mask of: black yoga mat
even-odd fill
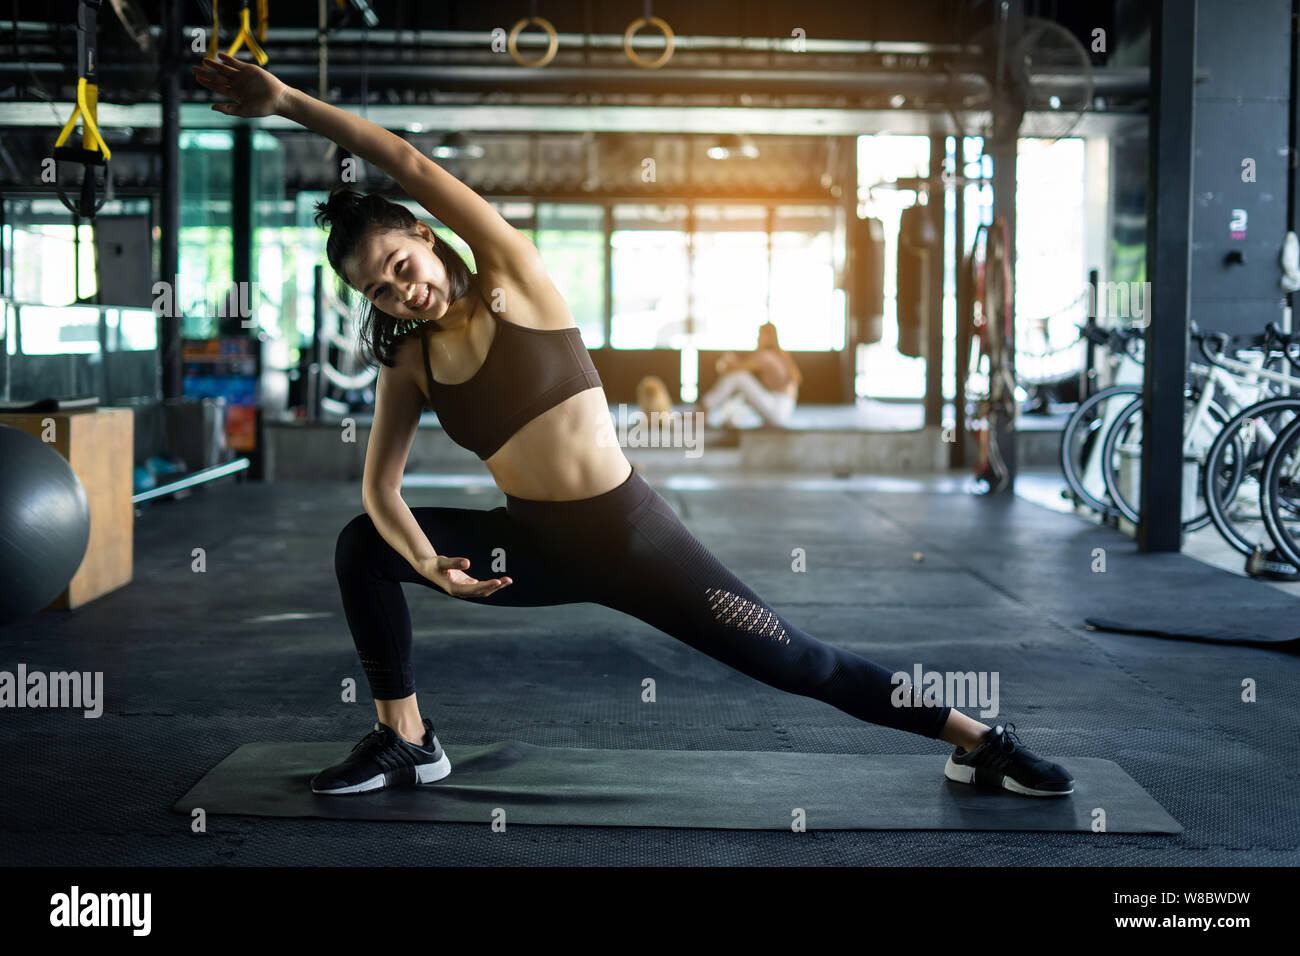
[[[1180,640],[1191,640],[1209,643],[1227,643],[1276,646],[1300,641],[1300,625],[1296,625],[1294,631],[1283,631],[1281,622],[1274,622],[1268,631],[1254,629],[1248,623],[1234,627],[1217,626],[1197,621],[1195,616],[1172,616],[1164,610],[1160,613],[1128,612],[1122,620],[1097,617],[1086,617],[1085,624],[1092,629]]]
[[[1034,798],[1002,792],[984,792],[943,778],[946,755],[874,755],[731,751],[610,750],[542,747],[511,740],[478,747],[446,747],[453,774],[438,783],[349,796],[322,796],[311,793],[308,781],[316,772],[345,758],[353,743],[257,742],[241,746],[203,777],[172,809],[187,814],[196,807],[213,814],[360,820],[489,823],[504,810],[505,824],[789,830],[799,808],[809,830],[944,830],[1091,831],[1097,809],[1105,812],[1105,830],[1114,833],[1180,833],[1183,827],[1113,761],[1096,758],[1058,758],[1076,778],[1075,792],[1062,798]]]

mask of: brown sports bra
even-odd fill
[[[442,384],[433,379],[429,358],[427,330],[420,333],[425,372],[431,405],[441,425],[452,440],[486,460],[527,423],[576,393],[603,386],[577,327],[552,330],[532,329],[504,320],[484,298],[495,325],[495,333],[483,364],[467,381],[455,384]]]

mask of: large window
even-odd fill
[[[688,207],[623,204],[614,206],[612,346],[619,348],[683,348],[748,350],[755,347],[759,326],[770,319],[776,326],[784,348],[816,350],[843,348],[845,338],[843,294],[835,286],[837,210],[824,206],[776,206],[710,203]]]
[[[1086,304],[1082,296],[1087,270],[1085,236],[1087,229],[1106,229],[1105,222],[1090,221],[1085,206],[1085,145],[1082,139],[1042,140],[1022,139],[1018,146],[1016,214],[1016,330],[1019,374],[1028,379],[1047,379],[1078,366],[1076,322],[1083,322]],[[899,225],[903,208],[929,201],[924,189],[895,188],[890,184],[903,177],[929,177],[929,137],[880,135],[859,137],[859,215],[881,219],[885,231],[884,318],[881,342],[860,348],[855,392],[862,397],[921,399],[925,395],[926,361],[901,355],[897,349],[897,254]],[[943,312],[945,346],[944,373],[945,394],[951,395],[955,387],[954,362],[969,360],[953,353],[956,324],[956,279],[949,238],[944,238],[945,286]],[[969,254],[980,225],[992,221],[992,189],[984,182],[963,188],[965,235],[962,248]],[[978,138],[966,138],[963,174],[970,180],[989,179],[993,164]],[[955,219],[954,195],[934,195],[934,201],[946,201],[946,237],[951,237]],[[955,142],[948,138],[947,152],[952,157]]]
[[[107,344],[108,349],[114,351],[145,351],[157,348],[157,320],[153,311],[141,309],[105,309],[105,316]]]
[[[114,307],[120,303],[106,302],[104,308],[89,304],[101,295],[97,280],[110,265],[99,262],[95,233],[105,222],[148,217],[148,200],[133,198],[105,201],[95,222],[88,221],[74,228],[69,210],[57,199],[5,199],[3,240],[9,293],[19,308],[6,310],[7,321],[3,330],[10,354],[17,354],[19,315],[23,353],[34,355],[98,355],[101,351],[101,311],[108,351],[135,351],[156,348],[156,322],[151,310]]]
[[[564,298],[588,348],[605,346],[604,322],[605,300],[605,248],[603,207],[594,205],[541,203],[537,208],[537,231],[535,239],[548,274]]]
[[[217,311],[225,310],[224,299],[231,290],[233,275],[231,212],[231,190],[233,134],[228,131],[183,131],[180,136],[181,226],[179,236],[179,273],[177,303],[182,315],[182,337],[207,338],[217,335]]]
[[[861,396],[920,399],[925,393],[925,364],[923,359],[907,357],[898,351],[897,294],[897,261],[898,237],[903,210],[927,200],[921,190],[896,188],[891,184],[900,178],[929,176],[930,137],[886,134],[858,137],[859,215],[879,219],[883,224],[885,239],[884,277],[884,317],[881,342],[861,347],[857,366],[856,393]]]
[[[249,305],[259,327],[267,330],[272,346],[264,360],[278,364],[288,362],[290,350],[296,354],[298,346],[298,329],[301,325],[296,263],[301,251],[293,224],[294,206],[285,199],[285,181],[284,156],[279,140],[267,131],[253,131],[252,173],[254,184],[253,275],[255,281]],[[310,329],[310,311],[306,321]]]
[[[687,211],[684,205],[620,204],[613,207],[612,258],[613,297],[610,345],[616,348],[676,348],[686,344],[686,320],[688,305],[689,262],[686,231]]]
[[[691,312],[694,318],[694,346],[703,349],[751,349],[755,347],[758,327],[767,320],[770,283],[768,256],[767,211],[764,206],[700,204],[696,206],[694,220]]]
[[[98,354],[101,350],[99,335],[99,309],[92,306],[71,306],[53,307],[29,305],[21,308],[21,345],[24,354]]]
[[[781,347],[798,350],[839,350],[845,346],[846,301],[843,291],[835,286],[835,253],[845,240],[834,208],[823,206],[778,206],[773,211],[769,318],[776,327]]]
[[[79,294],[82,299],[93,298],[96,291],[96,279],[92,223],[83,223],[79,228],[69,224],[43,222],[13,228],[8,238],[12,243],[14,268],[12,281],[13,297],[19,302],[58,305],[75,303]],[[53,216],[61,218],[70,216],[59,202],[40,204],[59,207]],[[75,239],[80,239],[80,253],[78,257]]]
[[[1051,143],[1039,140],[1022,140],[1018,152],[1017,183],[1016,291],[1015,295],[1016,337],[1018,350],[1017,373],[1027,380],[1047,380],[1072,372],[1082,364],[1084,347],[1079,340],[1079,328],[1087,318],[1085,228],[1088,224],[1085,208],[1085,145],[1083,139],[1064,139]]]

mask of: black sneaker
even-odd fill
[[[376,721],[374,729],[359,742],[344,761],[317,774],[310,782],[313,793],[337,795],[362,793],[399,785],[428,784],[445,778],[451,771],[451,765],[439,743],[430,720],[426,717],[423,722],[426,733],[421,746],[408,742],[386,725]]]
[[[972,784],[980,789],[1002,789],[1029,796],[1060,796],[1072,793],[1074,780],[1064,768],[1038,757],[1022,745],[1014,733],[1014,724],[996,726],[986,733],[983,743],[971,752],[957,746],[945,765],[945,777],[956,782]]]

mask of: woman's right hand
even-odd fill
[[[489,595],[513,582],[508,576],[481,581],[465,573],[470,564],[467,558],[436,555],[415,563],[414,567],[417,572],[440,587],[449,594],[456,597],[481,597]]]
[[[228,115],[250,118],[276,114],[289,87],[270,73],[255,64],[242,61],[219,50],[220,62],[205,57],[201,64],[192,68],[196,79],[209,90],[229,98],[234,102],[213,105],[213,109]]]

